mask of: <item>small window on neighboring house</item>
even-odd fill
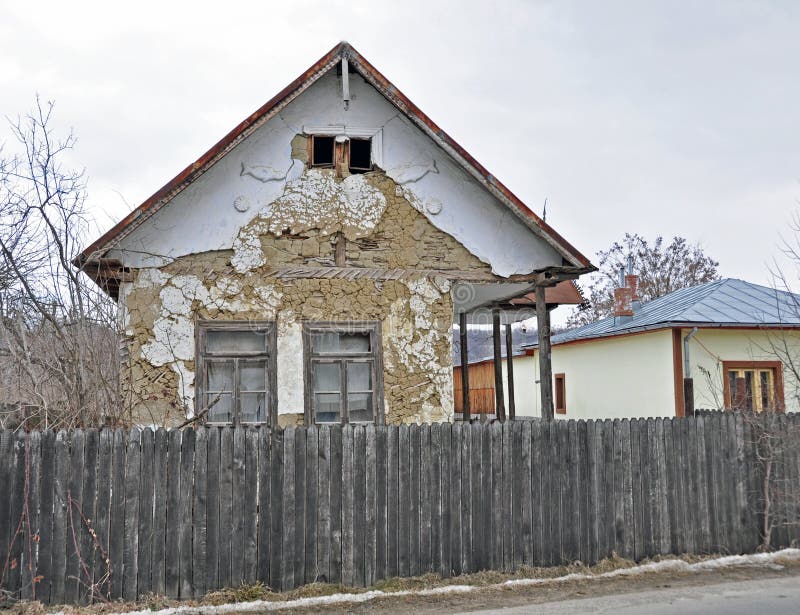
[[[306,371],[306,420],[308,424],[341,423],[382,423],[382,373],[380,327],[379,323],[307,323],[304,328]]]
[[[351,173],[360,173],[372,170],[371,149],[371,139],[350,139],[349,144],[349,169]]]
[[[566,414],[566,401],[565,380],[565,376],[564,372],[559,374],[555,374],[555,412],[558,414]]]
[[[319,167],[329,167],[334,165],[334,156],[335,138],[332,136],[318,136],[316,135],[312,137],[312,166]]]
[[[724,393],[726,407],[735,410],[749,410],[759,412],[766,410],[783,410],[783,400],[782,369],[780,362],[756,361],[754,362],[723,362],[724,378]]]
[[[197,373],[198,379],[197,412],[207,411],[207,422],[220,424],[241,424],[273,422],[276,408],[275,357],[275,336],[273,323],[229,322],[199,322],[198,327]]]

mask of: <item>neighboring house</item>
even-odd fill
[[[739,409],[800,411],[798,382],[795,371],[800,363],[800,296],[735,279],[724,279],[676,291],[640,306],[636,292],[636,276],[627,276],[626,287],[616,289],[616,315],[552,337],[552,368],[554,376],[554,403],[556,415],[568,418],[663,417],[685,415],[684,377],[692,378],[695,409]],[[515,377],[538,381],[538,348],[532,347],[533,355],[515,361]],[[529,413],[540,415],[540,405],[535,395],[530,397]]]
[[[593,270],[591,263],[539,218],[348,44],[342,42],[81,254],[78,264],[118,301],[125,348],[122,381],[134,421],[173,425],[204,412],[212,423],[304,424],[347,422],[405,422],[451,420],[453,412],[451,329],[459,314],[510,305],[510,299]]]
[[[470,410],[472,414],[494,415],[496,405],[493,331],[487,326],[468,327],[467,344],[468,353]],[[524,356],[534,354],[531,348],[538,342],[538,331],[514,326],[512,330],[512,366],[514,370],[514,389],[513,394],[517,416],[531,415],[534,406],[533,397],[538,394],[535,383],[524,370],[530,368],[530,363],[519,364],[515,362]],[[548,307],[551,311],[560,305],[581,305],[585,300],[573,281],[566,281],[546,289],[545,296]],[[463,381],[459,329],[454,329],[453,339],[454,391],[455,411],[458,418],[463,411]],[[509,408],[511,399],[509,387],[506,342],[505,336],[500,336],[500,348],[502,380],[505,407]],[[535,296],[515,298],[514,305],[535,307]]]

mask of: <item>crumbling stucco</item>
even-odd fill
[[[182,257],[163,267],[137,269],[134,282],[123,289],[119,300],[129,346],[128,389],[136,392],[134,416],[147,416],[150,423],[176,423],[195,410],[195,324],[197,320],[269,320],[277,323],[277,389],[279,424],[286,425],[302,421],[304,369],[302,350],[302,321],[377,320],[383,322],[384,412],[388,423],[449,420],[453,411],[451,336],[453,307],[448,279],[415,271],[478,271],[489,274],[489,268],[447,234],[433,226],[425,215],[411,204],[395,181],[381,171],[338,179],[332,171],[309,169],[280,197],[262,209],[252,222],[241,229],[231,250],[205,252]],[[393,280],[319,278],[283,279],[274,273],[284,265],[333,266],[334,234],[341,233],[346,243],[346,267],[405,270],[405,275]]]

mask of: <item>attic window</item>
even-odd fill
[[[371,144],[371,139],[350,139],[349,144],[349,169],[351,173],[356,173],[369,171],[372,169]]]
[[[329,167],[334,165],[334,146],[335,138],[332,136],[322,136],[314,135],[312,138],[312,166],[319,167]]]

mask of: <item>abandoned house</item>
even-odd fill
[[[452,326],[488,309],[497,321],[512,322],[519,317],[515,299],[594,270],[590,262],[530,210],[347,43],[341,43],[84,251],[77,264],[117,301],[124,339],[121,381],[135,423],[173,425],[200,415],[210,423],[293,425],[348,422],[402,423],[452,420],[454,407]]]

